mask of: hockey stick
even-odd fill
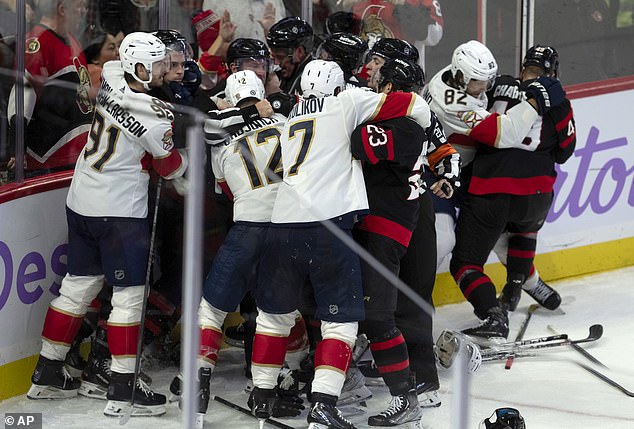
[[[607,366],[580,346],[579,345],[575,343],[576,344],[571,344],[571,347],[578,352],[587,359],[599,366],[607,369]],[[550,331],[554,334],[558,334],[557,330],[551,325],[548,325],[547,328]]]
[[[583,363],[575,361],[576,364],[588,372],[592,374],[601,380],[621,391],[621,392],[630,397],[634,397],[634,392],[629,390],[603,373],[592,367]],[[570,346],[587,359],[602,368],[610,369],[598,359],[576,343],[575,343]],[[551,324],[546,327],[553,333],[557,333],[557,331]]]
[[[529,352],[540,349],[590,342],[600,339],[603,333],[603,328],[601,324],[596,324],[589,327],[589,334],[586,338],[575,340],[570,340],[567,334],[563,334],[520,341],[512,343],[505,343],[495,347],[481,349],[481,352],[483,361],[501,360],[506,359],[513,353],[518,357],[535,356]]]
[[[145,317],[147,306],[147,298],[149,294],[150,284],[150,279],[154,256],[154,246],[156,231],[157,219],[161,190],[163,182],[163,178],[159,176],[157,183],[153,217],[149,248],[145,282],[144,289],[144,296],[141,313],[140,328],[137,344],[137,349],[135,361],[135,369],[133,379],[130,407],[126,414],[121,417],[119,424],[124,425],[128,422],[133,413],[136,388],[136,384],[139,377],[141,356],[143,340]]]
[[[516,342],[522,340],[533,313],[539,308],[539,304],[533,304],[528,307],[527,314],[520,328],[515,340]],[[505,370],[510,370],[515,358],[515,353],[512,353],[508,358],[505,365]]]
[[[224,405],[242,413],[251,417],[257,419],[248,409],[227,400],[223,398],[218,396],[214,396],[214,400]],[[294,429],[293,427],[285,424],[276,420],[270,418],[263,421],[275,427],[282,429]]]

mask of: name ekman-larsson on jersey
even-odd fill
[[[141,137],[148,131],[128,110],[120,106],[115,99],[109,97],[109,96],[113,90],[105,79],[102,79],[101,85],[96,100],[99,105],[103,106],[106,112],[112,116],[112,118],[129,131],[133,136]]]

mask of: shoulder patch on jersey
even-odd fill
[[[40,44],[38,39],[37,37],[33,37],[26,40],[26,53],[29,54],[33,54],[38,52],[40,48]]]
[[[479,113],[475,111],[460,111],[457,115],[468,127],[472,129],[476,127],[484,118]]]
[[[167,151],[171,151],[172,150],[174,146],[173,141],[173,133],[172,129],[170,129],[165,132],[163,137],[162,139],[163,145],[163,149]]]

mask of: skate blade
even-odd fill
[[[314,422],[309,424],[308,429],[329,429],[329,426],[318,423],[314,423]]]
[[[105,400],[107,399],[106,394],[107,396],[107,389],[94,383],[82,381],[78,391],[79,394],[86,397],[98,399]]]
[[[64,399],[73,397],[77,396],[78,389],[68,390],[63,390],[52,386],[42,385],[38,385],[32,384],[29,390],[26,395],[28,399],[36,400],[43,399]]]
[[[135,417],[140,416],[158,416],[166,413],[166,408],[165,404],[156,405],[150,406],[135,404],[132,411],[131,416]],[[127,414],[130,408],[130,402],[117,401],[109,400],[104,410],[104,415],[115,417],[121,417]]]
[[[205,414],[203,413],[196,413],[195,428],[196,429],[203,429],[204,424],[204,420]]]

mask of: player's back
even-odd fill
[[[97,96],[97,107],[93,120],[87,144],[79,156],[67,200],[67,204],[71,210],[85,216],[145,217],[147,213],[147,196],[149,177],[148,171],[153,157],[160,159],[168,156],[173,147],[171,121],[173,117],[168,104],[142,93],[134,92],[125,81],[119,61],[111,61],[104,66],[101,88]]]
[[[230,140],[225,144],[212,146],[212,166],[215,177],[223,188],[225,184],[233,196],[234,204],[234,221],[259,222],[270,222],[274,204],[282,173],[282,155],[280,143],[280,138],[285,119],[282,115],[276,114],[269,118],[263,118],[238,128],[232,131]]]

